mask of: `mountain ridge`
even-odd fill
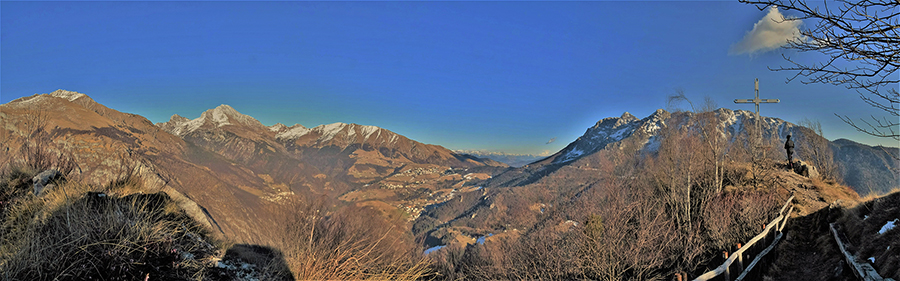
[[[611,147],[621,147],[626,140],[636,144],[645,152],[654,152],[658,147],[659,130],[671,124],[684,126],[700,116],[696,113],[680,111],[671,113],[661,108],[646,117],[639,119],[625,111],[620,117],[609,117],[602,119],[586,130],[584,134],[553,155],[524,166],[536,169],[565,165],[583,157]],[[898,177],[896,171],[900,165],[898,148],[867,146],[844,138],[833,141],[827,141],[838,167],[839,177],[861,194],[872,192],[886,192],[898,186]],[[794,135],[795,143],[799,139],[822,138],[807,128],[792,123],[779,118],[762,116],[761,128],[763,133],[763,138],[773,142],[770,146],[774,153],[784,153],[780,146],[786,139],[786,135]],[[755,114],[749,111],[720,108],[706,114],[714,114],[703,118],[713,118],[717,130],[725,135],[729,143],[735,142],[741,134],[747,134],[748,130],[755,130],[754,125],[747,129],[746,124],[755,124]],[[535,179],[521,181],[521,176],[500,176],[496,180],[513,178],[519,179],[505,184],[523,184]],[[513,170],[512,173],[519,175],[522,171]]]

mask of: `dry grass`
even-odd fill
[[[193,221],[164,193],[120,196],[98,196],[99,193],[89,193],[93,187],[73,182],[57,181],[58,187],[39,197],[30,194],[30,177],[35,170],[14,167],[1,178],[0,189],[5,194],[13,194],[5,200],[0,240],[0,271],[4,280],[50,280],[59,279],[140,280],[148,276],[152,279],[181,280],[203,279],[207,276],[209,265],[216,253],[216,247],[208,242],[205,230]],[[109,187],[114,189],[127,187],[129,180]]]
[[[861,202],[865,202],[874,200],[875,199],[883,197],[897,193],[900,193],[900,187],[895,187],[889,191],[883,193],[874,191],[871,191],[861,198]]]
[[[840,225],[842,230],[847,237],[850,245],[849,250],[863,260],[874,257],[874,268],[884,277],[889,277],[900,280],[900,226],[880,234],[878,233],[886,223],[900,219],[900,190],[896,189],[890,193],[878,196],[857,205],[856,207],[844,210],[843,214],[837,221]]]
[[[330,212],[322,200],[315,203],[301,203],[288,215],[285,224],[282,248],[289,268],[297,280],[418,280],[431,276],[430,260],[422,257],[419,253],[421,249],[414,247],[408,234],[401,230],[401,227],[388,221],[371,208],[346,207],[337,212]]]

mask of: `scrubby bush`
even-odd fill
[[[298,203],[285,217],[281,247],[288,265],[297,280],[348,280],[385,279],[414,280],[428,276],[430,260],[420,256],[421,247],[415,247],[412,241],[412,236],[395,222],[388,220],[377,211],[367,207],[350,206],[335,210],[329,209],[326,198]]]
[[[141,280],[146,278],[172,280],[202,279],[209,273],[208,269],[213,257],[217,256],[216,250],[205,230],[186,215],[165,193],[147,194],[136,194],[121,196],[89,191],[91,187],[70,182],[61,184],[66,188],[55,189],[40,197],[29,194],[14,197],[4,213],[0,237],[0,271],[4,280],[86,280],[90,279],[107,280]],[[28,174],[20,171],[4,175],[0,187],[5,190],[20,188],[9,184]]]

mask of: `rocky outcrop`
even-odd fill
[[[793,165],[794,172],[808,178],[819,178],[820,175],[815,166],[801,160],[797,160]]]
[[[32,178],[33,186],[34,189],[33,194],[37,196],[41,196],[47,191],[52,189],[57,186],[53,182],[61,178],[62,174],[58,170],[54,169],[49,169],[51,170],[46,170],[38,174]]]

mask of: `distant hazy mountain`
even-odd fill
[[[900,149],[895,147],[871,146],[844,139],[837,139],[831,143],[835,159],[839,163],[838,168],[843,177],[845,184],[851,186],[861,194],[872,192],[887,192],[895,188],[900,188]]]
[[[542,156],[530,154],[509,154],[501,152],[480,151],[470,150],[454,150],[456,153],[469,155],[480,158],[489,159],[503,163],[504,163],[512,167],[520,167],[531,163],[547,157],[548,156]]]

